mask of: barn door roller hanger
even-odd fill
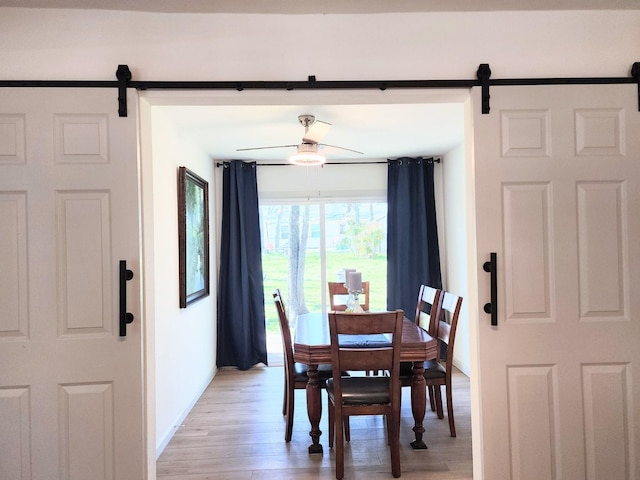
[[[116,73],[116,81],[73,81],[39,80],[0,80],[0,87],[39,87],[118,88],[118,113],[120,117],[127,117],[127,88],[134,88],[138,90],[235,90],[240,91],[252,89],[275,90],[317,90],[340,89],[347,90],[370,89],[378,89],[382,91],[390,89],[464,88],[481,87],[482,93],[481,114],[490,114],[490,86],[524,85],[615,84],[636,83],[638,87],[638,111],[640,111],[640,62],[634,62],[627,77],[539,78],[491,79],[491,70],[489,64],[485,63],[480,64],[476,73],[476,79],[453,80],[451,79],[435,80],[329,81],[317,80],[315,75],[309,75],[306,81],[140,81],[132,80],[132,73],[127,64],[118,65]]]

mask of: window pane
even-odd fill
[[[277,314],[272,301],[272,293],[277,287],[281,290],[290,318],[299,313],[322,310],[321,292],[318,287],[321,272],[320,261],[320,243],[319,205],[269,205],[260,207],[260,213],[262,244],[262,255],[267,319],[277,322]]]
[[[362,281],[370,281],[370,295],[369,306],[370,310],[386,310],[386,244],[387,208],[386,203],[334,203],[325,205],[326,251],[326,275],[327,281],[337,281],[343,268],[353,268],[362,273]],[[327,298],[327,309],[329,306],[329,299]]]

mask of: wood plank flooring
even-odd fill
[[[321,422],[323,454],[308,455],[307,449],[310,441],[304,389],[296,391],[293,438],[289,444],[284,441],[285,420],[281,414],[283,390],[283,366],[255,367],[244,372],[231,368],[221,369],[176,433],[157,462],[157,479],[162,480],[280,480],[335,479],[334,453],[327,443],[326,395],[323,391],[323,417]],[[457,437],[450,438],[447,417],[441,420],[429,409],[425,417],[425,438],[428,450],[412,450],[409,443],[413,438],[409,387],[403,389],[401,436],[402,479],[461,480],[472,479],[471,432],[469,390],[469,379],[457,371],[453,379]],[[392,479],[382,417],[351,417],[351,442],[345,446],[345,480],[363,480]]]

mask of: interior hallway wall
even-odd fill
[[[154,362],[155,366],[155,434],[156,455],[160,454],[214,375],[216,368],[216,255],[215,240],[210,241],[211,276],[210,295],[190,305],[185,309],[179,308],[178,219],[177,187],[178,167],[185,166],[209,183],[210,227],[216,225],[215,204],[214,165],[210,158],[191,144],[182,140],[175,132],[171,123],[157,109],[151,113],[152,148],[151,157],[142,159],[151,171],[152,182],[143,183],[143,190],[152,188],[152,202],[153,214],[151,219],[145,218],[146,225],[152,229],[153,233],[147,253],[152,259],[152,275],[147,277],[146,291],[154,297],[146,304],[151,304],[152,312],[147,312],[147,326],[153,333]]]
[[[445,246],[441,260],[442,267],[445,272],[443,289],[464,298],[459,318],[454,349],[454,365],[467,375],[471,376],[470,340],[469,323],[477,319],[477,315],[469,315],[469,309],[470,295],[468,281],[468,254],[466,246],[468,237],[466,208],[468,192],[465,187],[465,149],[463,144],[444,154],[441,166],[441,171],[443,187],[443,202],[444,216],[439,219],[439,229],[443,227],[444,231],[440,236],[444,239]]]

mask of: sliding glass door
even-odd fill
[[[279,345],[279,329],[276,311],[272,301],[272,293],[277,287],[282,292],[290,321],[294,322],[297,315],[308,312],[326,312],[329,306],[327,282],[336,280],[341,270],[345,268],[354,268],[361,272],[363,281],[370,281],[370,310],[382,310],[386,309],[386,242],[387,206],[385,202],[347,201],[348,202],[280,203],[261,204],[260,209],[263,272],[265,291],[265,306],[268,336],[275,335],[274,343]]]

